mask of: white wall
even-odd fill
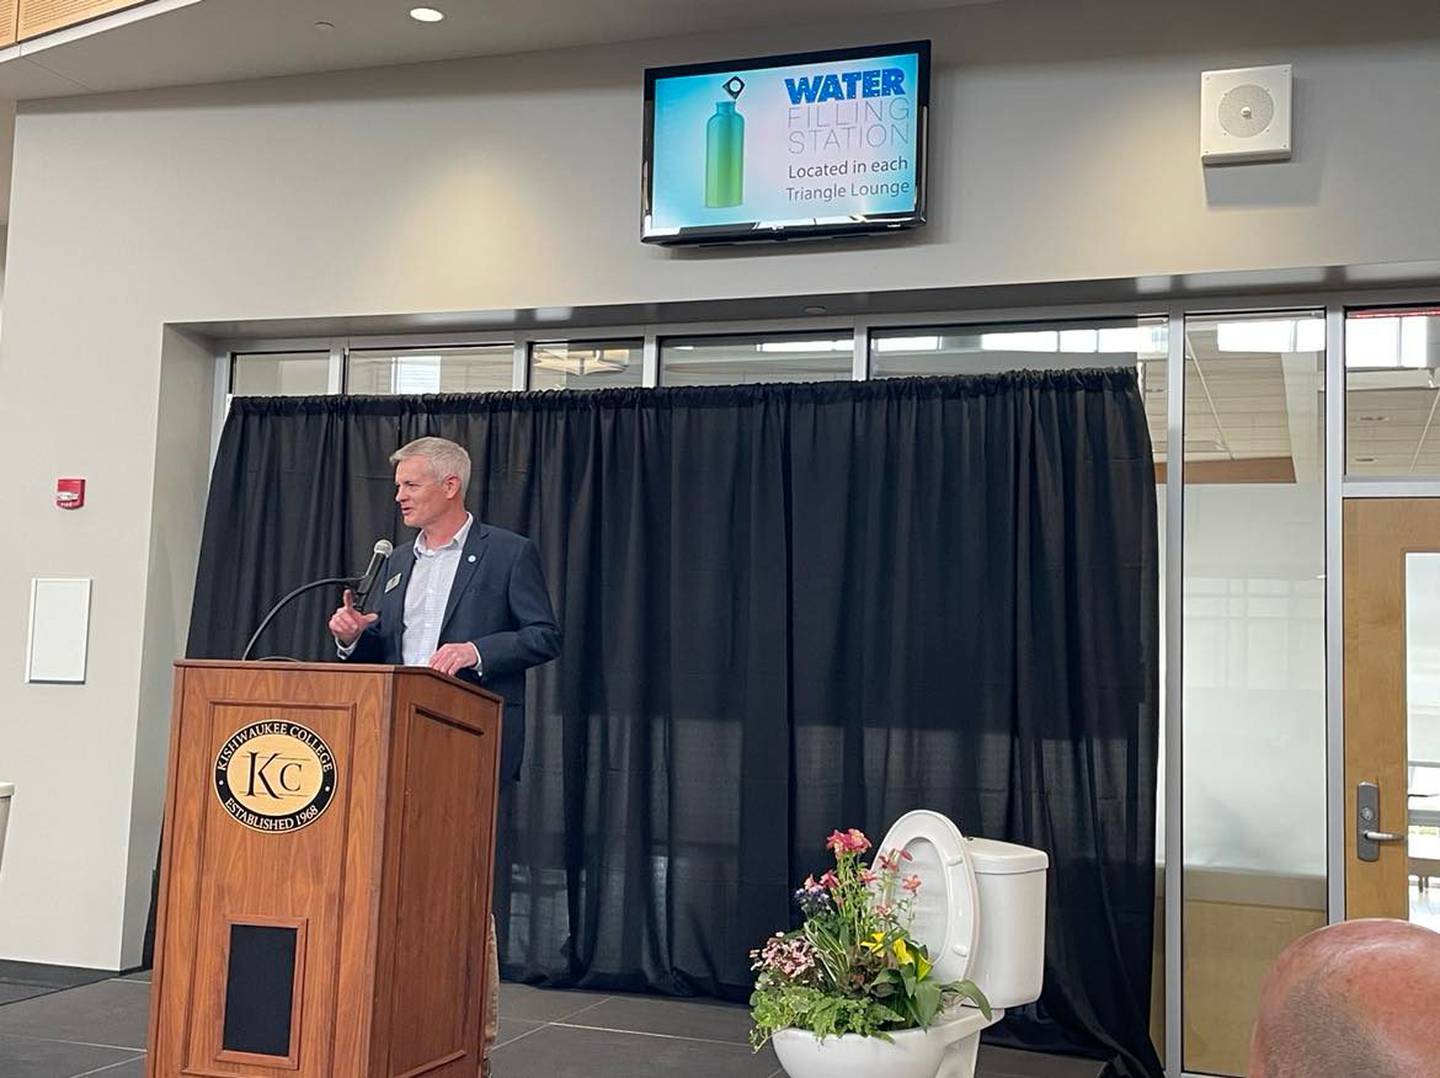
[[[136,715],[123,927],[126,940],[142,940],[149,907],[156,840],[163,815],[164,783],[155,781],[158,765],[163,770],[168,757],[172,692],[171,663],[184,649],[208,485],[207,468],[213,430],[214,355],[208,345],[172,328],[165,328],[161,347],[150,538],[147,563],[138,711]]]
[[[1434,258],[1440,239],[1430,180],[1440,164],[1440,26],[1432,6],[1413,3],[1315,18],[1317,4],[1243,5],[1227,0],[1186,15],[1178,5],[1011,0],[1007,2],[863,24],[808,24],[781,31],[21,106],[17,121],[0,378],[0,431],[27,450],[6,491],[11,544],[0,577],[0,772],[19,783],[0,886],[0,956],[113,968],[136,960],[164,754],[155,751],[170,655],[183,641],[205,454],[166,451],[197,434],[170,416],[210,407],[202,360],[161,332],[167,321],[509,308],[1069,279]],[[638,244],[639,78],[644,65],[908,37],[936,39],[931,225],[912,236],[841,244],[673,253]],[[1200,69],[1253,62],[1294,62],[1299,96],[1296,161],[1205,175],[1197,165],[1196,96]],[[32,575],[94,576],[90,680],[84,687],[22,686],[23,608]],[[90,506],[76,514],[51,509],[53,478],[65,473],[90,478]],[[1377,22],[1401,28],[1401,41],[1376,41]]]

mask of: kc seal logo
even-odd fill
[[[333,754],[323,739],[302,724],[280,720],[256,722],[237,731],[222,745],[214,764],[215,787],[222,806],[238,823],[262,832],[291,832],[310,825],[324,812],[334,794],[337,779]]]

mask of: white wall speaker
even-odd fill
[[[1292,134],[1292,70],[1290,64],[1203,72],[1201,79],[1201,160],[1204,165],[1242,162],[1287,160],[1291,156]]]

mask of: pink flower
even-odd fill
[[[918,891],[922,883],[921,878],[917,875],[911,875],[902,881],[902,888],[909,893],[913,895]]]
[[[891,916],[893,912],[892,907],[887,904],[881,903],[874,906],[874,911],[877,916],[881,918],[887,918]]]
[[[817,955],[812,945],[804,937],[786,938],[782,932],[767,941],[763,949],[750,952],[753,961],[752,970],[770,972],[789,979],[801,979],[816,968]]]
[[[873,883],[879,878],[877,874],[869,869],[862,869],[859,875],[859,878],[862,884],[868,885]]]
[[[851,828],[848,832],[833,831],[827,840],[826,845],[837,857],[844,853],[862,853],[870,848],[870,841],[860,830]]]
[[[901,857],[906,861],[913,861],[913,855],[907,850],[901,850]]]
[[[833,890],[839,886],[839,882],[832,871],[827,871],[822,876],[818,882],[822,886],[828,889]]]

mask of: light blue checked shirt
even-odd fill
[[[466,520],[449,542],[433,551],[426,545],[423,530],[414,541],[415,562],[406,589],[404,609],[405,622],[402,637],[402,655],[406,666],[425,666],[438,647],[446,607],[467,538],[474,521],[473,515],[467,513]],[[344,646],[337,643],[337,653],[342,658],[347,658],[354,650],[356,645]],[[480,671],[480,659],[477,651],[475,667]]]
[[[473,524],[473,515],[467,513],[466,521],[448,543],[434,550],[426,545],[423,531],[414,540],[415,562],[407,587],[404,606],[405,620],[402,641],[403,660],[406,666],[424,666],[437,649],[446,607],[468,534]]]

